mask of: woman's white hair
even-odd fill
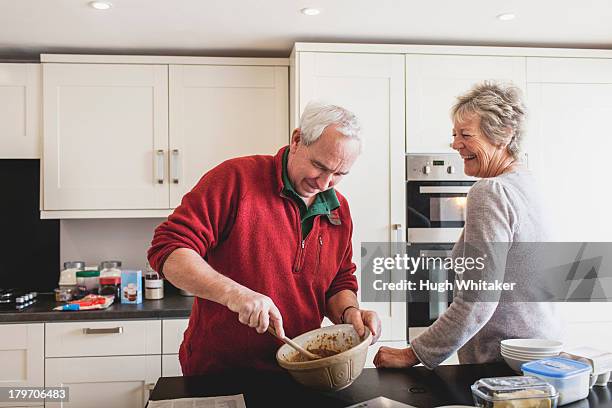
[[[507,150],[515,159],[519,159],[523,134],[523,128],[526,115],[526,110],[521,98],[521,91],[515,86],[502,84],[491,81],[485,81],[474,86],[471,90],[457,98],[458,100],[451,110],[452,120],[462,122],[469,116],[475,114],[480,117],[480,130],[496,145],[507,143]]]
[[[311,101],[306,106],[300,118],[301,139],[303,144],[307,146],[317,141],[327,126],[334,125],[338,131],[347,137],[361,141],[360,132],[361,129],[359,121],[355,114],[342,107],[317,101]]]

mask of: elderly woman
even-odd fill
[[[454,124],[452,147],[463,157],[465,174],[481,178],[471,188],[467,198],[465,227],[451,254],[454,258],[465,256],[466,247],[486,243],[503,243],[504,251],[495,246],[494,257],[501,258],[495,266],[508,276],[520,276],[521,269],[533,270],[535,261],[529,258],[528,245],[515,245],[520,242],[539,242],[549,240],[534,180],[525,165],[519,159],[525,110],[517,89],[485,81],[460,97],[451,112]],[[500,340],[511,338],[558,338],[561,329],[552,303],[523,303],[516,300],[520,293],[510,294],[502,301],[473,302],[456,295],[448,309],[422,334],[413,340],[408,348],[400,349],[381,347],[374,360],[376,367],[410,367],[420,362],[431,370],[457,351],[461,364],[487,362],[500,360]]]

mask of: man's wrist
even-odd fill
[[[346,312],[351,309],[353,308],[359,311],[359,308],[356,306],[352,305],[345,307],[340,316],[340,322],[342,323],[346,323],[345,316]]]

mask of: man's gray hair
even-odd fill
[[[354,113],[340,106],[328,104],[317,101],[311,101],[306,106],[300,118],[301,139],[303,144],[307,146],[317,141],[327,126],[335,125],[337,130],[344,135],[357,140],[361,142],[360,131],[361,129],[359,121]]]
[[[477,114],[480,118],[480,130],[496,145],[508,142],[507,149],[515,159],[519,158],[523,134],[523,128],[526,115],[526,110],[521,98],[521,90],[512,85],[502,84],[491,81],[485,81],[474,86],[471,90],[457,98],[458,100],[451,110],[452,121],[465,121],[469,115]]]

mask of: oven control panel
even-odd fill
[[[475,178],[470,176],[466,176],[463,171],[463,160],[459,154],[406,154],[406,181],[417,180],[449,180],[453,181],[470,180],[475,180]]]

